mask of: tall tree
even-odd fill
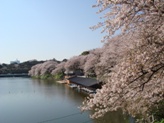
[[[152,107],[157,106],[162,99],[164,102],[164,36],[164,0],[97,0],[97,7],[100,7],[100,12],[104,11],[106,13],[104,17],[105,21],[100,23],[92,28],[103,27],[103,31],[107,31],[107,35],[104,37],[104,41],[109,41],[111,37],[117,30],[121,29],[126,41],[125,43],[128,44],[130,40],[134,41],[133,49],[128,49],[126,53],[122,55],[122,57],[120,61],[116,63],[111,72],[103,73],[107,75],[106,83],[95,95],[91,95],[89,99],[85,101],[82,110],[88,110],[92,109],[96,112],[91,116],[95,118],[103,116],[106,112],[116,110],[119,108],[123,108],[123,111],[127,112],[133,116],[137,116],[139,114],[146,117],[151,115],[150,111]],[[104,64],[104,67],[109,67]]]

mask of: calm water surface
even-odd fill
[[[70,88],[66,85],[60,84],[55,82],[49,81],[34,80],[30,78],[0,78],[0,123],[134,123],[129,121],[132,120],[128,117],[123,116],[120,112],[115,112],[107,114],[106,116],[102,118],[97,120],[93,120],[88,117],[91,112],[89,112],[81,113],[78,107],[79,107],[86,96],[86,95]]]

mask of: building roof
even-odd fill
[[[87,87],[91,87],[91,86],[101,83],[95,79],[90,78],[78,77],[73,77],[68,79],[68,80],[72,83],[80,85]]]

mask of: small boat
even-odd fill
[[[68,85],[72,88],[77,88],[77,85],[73,84]]]

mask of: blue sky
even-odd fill
[[[96,14],[97,10],[96,8],[92,8],[92,5],[96,3],[96,0],[0,0],[0,63],[9,63],[9,62],[17,59],[21,61],[21,62],[34,59],[41,60],[46,60],[54,58],[61,60],[65,58],[69,59],[70,57],[78,55],[83,51],[92,49],[97,48],[102,46],[101,39],[102,37],[101,30],[92,31],[88,28],[96,24],[100,21],[100,16]]]

